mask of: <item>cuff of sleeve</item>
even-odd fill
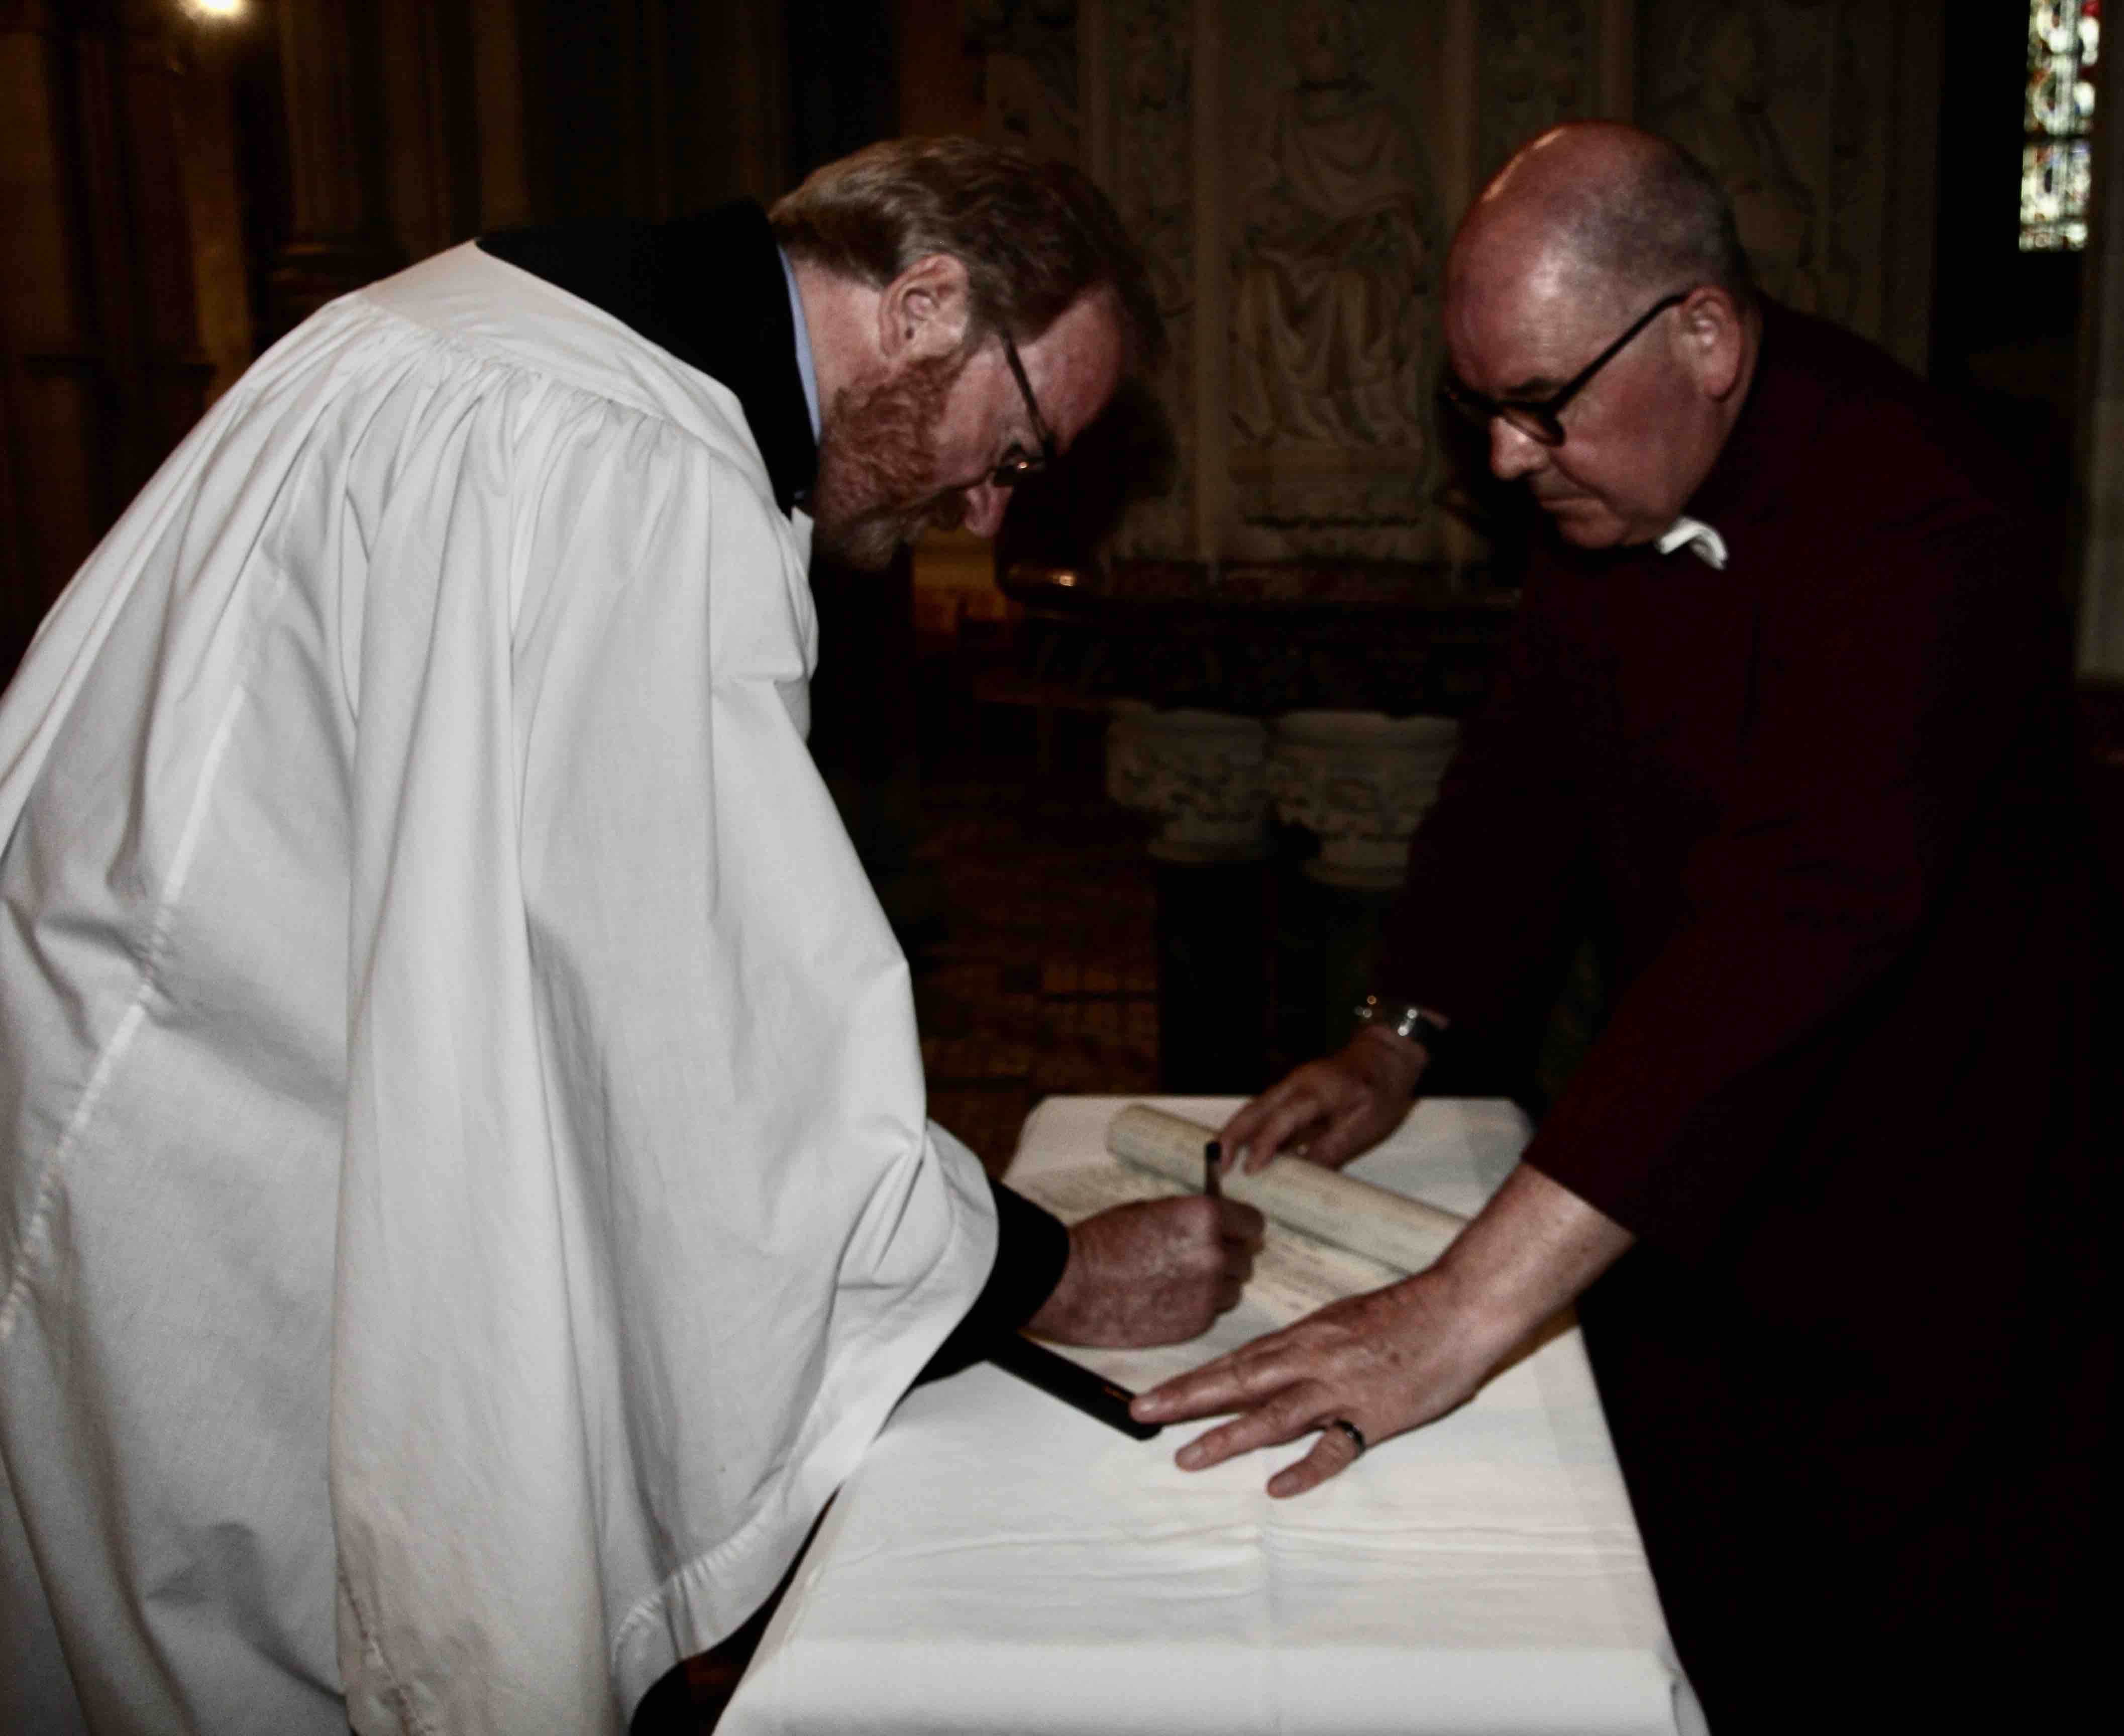
[[[1619,1032],[1611,1025],[1542,1122],[1521,1159],[1645,1241],[1687,1262],[1713,1260],[1733,1224],[1747,1218],[1746,1200],[1767,1176],[1790,1170],[1797,1108],[1814,1100],[1828,1034],[1819,1035],[1703,1096],[1647,1086],[1661,1077],[1649,1047],[1622,1053]]]
[[[970,1311],[925,1366],[916,1384],[950,1376],[986,1356],[994,1343],[1022,1327],[1042,1307],[1060,1281],[1069,1255],[1068,1228],[1050,1213],[991,1179],[989,1184],[998,1215],[997,1255],[989,1278]]]

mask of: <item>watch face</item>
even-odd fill
[[[1395,1007],[1384,1004],[1376,995],[1368,997],[1353,1010],[1358,1024],[1378,1024],[1405,1039],[1413,1039],[1430,1048],[1443,1033],[1445,1027],[1417,1006],[1405,1003]]]

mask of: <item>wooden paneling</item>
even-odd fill
[[[214,365],[201,348],[177,117],[183,67],[165,30],[170,15],[148,5],[13,6],[0,15],[0,108],[12,123],[0,131],[0,225],[9,239],[9,268],[0,278],[0,504],[8,514],[0,575],[0,672],[9,671],[39,618],[99,536],[199,414]]]

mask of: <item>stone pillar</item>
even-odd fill
[[[1281,903],[1277,939],[1277,1049],[1295,1061],[1341,1046],[1353,1028],[1351,1008],[1374,986],[1384,921],[1404,883],[1409,839],[1436,797],[1445,769],[1458,744],[1459,725],[1449,717],[1393,718],[1376,712],[1308,711],[1284,714],[1273,723],[1266,772],[1267,787],[1280,819],[1315,834],[1320,844]]]
[[[1158,823],[1148,848],[1156,865],[1160,1086],[1168,1093],[1249,1093],[1266,1083],[1266,908],[1269,804],[1264,776],[1267,730],[1258,720],[1201,710],[1158,711],[1139,701],[1116,703],[1108,735],[1107,789],[1114,800]]]
[[[2082,266],[2082,310],[2079,340],[2080,452],[2084,506],[2078,560],[2078,665],[2082,678],[2124,684],[2124,197],[2115,191],[2115,176],[2124,171],[2124,127],[2105,124],[2095,133],[2093,188],[2095,205]]]

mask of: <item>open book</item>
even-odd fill
[[[1296,1321],[1337,1298],[1381,1287],[1431,1264],[1465,1222],[1450,1213],[1295,1158],[1279,1157],[1257,1175],[1244,1175],[1235,1167],[1224,1176],[1224,1194],[1260,1208],[1269,1220],[1266,1239],[1243,1299],[1201,1337],[1185,1344],[1146,1349],[1102,1349],[1055,1344],[1056,1351],[1121,1385],[1139,1391]],[[1069,1224],[1114,1205],[1201,1190],[1205,1148],[1215,1131],[1138,1104],[1116,1113],[1107,1130],[1110,1157],[1078,1167],[1013,1178],[1013,1186]]]

